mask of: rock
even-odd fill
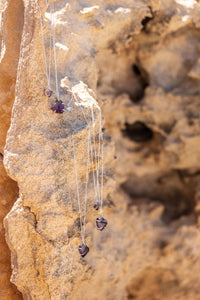
[[[15,286],[10,281],[11,271],[10,252],[5,240],[5,231],[3,225],[3,218],[7,215],[13,204],[17,200],[18,194],[18,187],[16,182],[9,178],[5,171],[3,164],[4,146],[5,146],[6,136],[10,124],[11,112],[15,94],[15,86],[20,47],[20,42],[23,24],[23,5],[22,1],[15,1],[11,0],[9,1],[1,1],[0,6],[0,129],[0,204],[0,267],[0,299],[5,300],[17,300],[22,299],[22,296]]]
[[[0,191],[1,195],[0,202],[0,245],[1,249],[0,258],[0,280],[1,284],[0,299],[4,300],[16,300],[23,299],[19,292],[16,288],[10,281],[11,271],[10,252],[6,243],[5,238],[5,231],[3,225],[3,220],[11,208],[13,204],[17,199],[18,195],[18,188],[16,182],[9,178],[6,173],[3,165],[2,158],[0,160]]]
[[[200,127],[199,102],[200,88],[198,70],[200,49],[199,34],[199,4],[195,1],[131,1],[88,1],[84,5],[82,1],[55,1],[55,29],[59,98],[65,105],[64,114],[56,114],[50,109],[56,99],[56,77],[52,67],[50,82],[54,94],[49,98],[44,95],[44,89],[48,88],[43,54],[40,15],[35,1],[25,0],[23,31],[18,69],[15,100],[12,110],[11,125],[7,135],[4,159],[4,164],[8,174],[19,185],[19,197],[4,220],[7,241],[12,255],[12,281],[23,295],[24,299],[46,300],[51,299],[104,299],[108,300],[135,299],[187,299],[198,300],[200,281],[198,277],[200,240],[199,235],[199,161]],[[98,211],[93,209],[95,194],[92,169],[102,165],[102,154],[98,163],[94,157],[98,150],[99,130],[103,125],[104,147],[104,216],[109,223],[102,232],[95,230],[95,219],[99,217]],[[88,134],[97,141],[90,154],[91,162],[89,170],[86,230],[86,243],[90,250],[84,258],[79,257],[78,247],[82,242],[76,190],[76,181],[73,148],[77,161],[77,175],[80,189],[81,211],[84,211],[85,184],[87,180]],[[50,47],[51,10],[44,2],[38,1],[43,18],[45,48],[48,62]],[[101,125],[99,105],[102,109],[103,120]]]

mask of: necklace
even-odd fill
[[[86,123],[86,129],[88,130],[87,145],[87,157],[85,182],[84,211],[82,215],[81,202],[79,188],[79,182],[77,164],[77,159],[74,138],[75,136],[73,128],[71,137],[73,152],[74,167],[76,187],[76,191],[80,221],[82,244],[79,245],[78,249],[81,256],[84,257],[89,252],[89,248],[86,244],[85,239],[86,215],[87,211],[87,199],[89,175],[89,168],[91,164],[95,199],[93,207],[97,211],[100,207],[100,216],[96,220],[96,228],[101,231],[106,227],[108,222],[103,216],[103,176],[104,172],[103,165],[103,144],[102,119],[101,110],[99,106],[97,106],[99,114],[98,113],[97,119],[99,122],[99,129],[97,130],[98,140],[97,144],[95,140],[95,126],[94,105],[92,102],[90,106],[91,112],[91,119],[88,120],[77,96],[73,88],[69,91],[72,96],[70,104],[72,100],[78,104]],[[55,41],[55,6],[53,2],[50,8],[50,36],[49,43],[50,47],[49,56],[49,63],[47,66],[47,58],[46,54],[44,36],[42,14],[39,6],[37,0],[34,0],[40,15],[40,23],[42,39],[45,70],[47,81],[47,86],[44,90],[45,95],[50,98],[55,94],[56,98],[55,103],[50,109],[56,113],[62,114],[65,108],[64,104],[60,99],[58,80]],[[53,49],[53,55],[55,78],[55,87],[56,91],[54,92],[51,87],[51,73],[52,47]],[[101,171],[100,168],[100,155],[101,157]],[[69,111],[72,109],[68,107],[67,110]],[[92,130],[89,128],[91,123]],[[48,1],[46,0],[46,4],[48,5]]]
[[[85,240],[85,230],[86,220],[87,202],[87,193],[88,175],[88,169],[90,164],[89,153],[89,149],[90,133],[90,129],[88,129],[88,133],[87,152],[87,162],[86,175],[85,192],[84,207],[84,211],[83,224],[82,221],[81,205],[79,191],[78,175],[76,163],[76,158],[74,140],[74,135],[72,135],[72,142],[74,158],[74,165],[75,175],[77,194],[78,205],[80,220],[80,224],[82,240],[82,243],[78,248],[80,254],[83,258],[89,251],[89,247],[86,245]]]
[[[97,210],[98,210],[100,206],[100,217],[96,218],[96,225],[97,229],[101,231],[106,227],[108,222],[107,221],[103,216],[103,172],[104,174],[103,165],[103,142],[102,121],[101,110],[99,106],[98,105],[99,115],[99,125],[100,127],[98,133],[98,159],[97,156],[96,152],[95,131],[94,112],[93,107],[93,103],[91,103],[91,119],[93,135],[93,138],[91,138],[90,131],[89,129],[89,144],[87,145],[90,145],[91,157],[93,157],[93,149],[92,149],[94,146],[94,152],[96,171],[96,175],[94,171],[94,167],[93,158],[92,160],[91,158],[92,162],[93,180],[95,193],[95,203],[93,207]],[[100,154],[102,163],[101,168],[101,184],[99,184],[99,174]],[[83,110],[80,105],[80,108],[87,124],[89,127],[89,123]],[[80,103],[74,92],[72,91],[73,97],[76,101],[78,103]]]
[[[55,113],[59,113],[60,114],[64,112],[64,104],[60,99],[58,82],[57,65],[56,53],[55,42],[55,6],[54,1],[52,4],[50,8],[50,40],[49,63],[49,69],[47,63],[47,58],[46,54],[44,36],[43,23],[41,10],[38,4],[37,0],[34,0],[40,15],[40,23],[42,39],[43,53],[44,62],[45,66],[45,70],[47,81],[47,86],[48,87],[44,88],[44,93],[47,97],[51,98],[52,97],[54,93],[51,87],[51,67],[52,49],[53,47],[54,72],[55,70],[55,83],[56,87],[55,96],[55,103],[51,108]],[[46,4],[48,5],[48,1],[46,0]]]

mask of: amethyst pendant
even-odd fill
[[[93,208],[96,210],[98,210],[100,205],[99,206],[99,201],[98,200],[94,202]]]
[[[53,91],[49,89],[45,89],[44,92],[45,95],[49,97],[51,97],[53,93]]]
[[[87,247],[87,245],[83,243],[84,244],[79,245],[78,249],[81,256],[84,257],[89,251],[89,247]]]
[[[55,113],[59,113],[60,114],[64,112],[64,103],[60,100],[56,100],[56,103],[51,107],[51,111],[52,109]]]
[[[98,218],[96,219],[96,223],[97,229],[101,231],[106,227],[108,223],[106,219],[103,217]]]

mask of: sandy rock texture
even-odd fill
[[[69,109],[59,116],[49,109],[55,100],[44,96],[44,89],[47,85],[43,52],[39,10],[35,0],[24,0],[24,10],[18,12],[24,23],[22,34],[20,56],[18,61],[16,86],[7,86],[9,92],[16,88],[10,128],[7,134],[4,156],[4,165],[8,174],[19,185],[19,197],[4,220],[7,242],[11,251],[12,263],[12,281],[23,295],[23,299],[48,300],[74,299],[109,300],[137,299],[142,300],[172,300],[199,300],[200,236],[199,232],[200,194],[199,176],[200,146],[200,4],[196,0],[156,1],[113,0],[103,1],[78,1],[52,0],[47,7],[46,1],[37,0],[43,17],[44,41],[47,58],[50,54],[51,7],[55,6],[55,26],[58,79],[61,99]],[[77,159],[78,178],[80,185],[81,209],[84,210],[84,195],[86,181],[88,133],[92,131],[92,104],[95,124],[94,131],[95,140],[98,141],[98,129],[100,125],[98,104],[102,109],[104,141],[104,214],[110,225],[102,232],[98,232],[94,225],[98,213],[91,208],[95,197],[92,181],[92,166],[89,167],[87,218],[86,227],[86,240],[91,250],[84,259],[80,258],[77,248],[81,241],[73,156],[73,141]],[[55,73],[51,70],[51,85],[55,91]],[[5,118],[8,125],[10,121],[8,113]],[[95,168],[94,156],[90,153]],[[13,103],[8,101],[10,109]]]
[[[23,24],[23,5],[22,1],[10,0],[12,1],[1,1],[0,6],[0,250],[0,299],[5,300],[17,300],[22,299],[20,293],[10,281],[11,271],[10,251],[5,240],[5,231],[3,225],[3,220],[10,210],[13,204],[18,199],[18,188],[17,183],[8,176],[4,168],[3,164],[4,148],[8,129],[10,125],[11,112],[15,94],[15,86],[19,56],[21,35]]]

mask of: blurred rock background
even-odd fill
[[[16,299],[57,300],[63,299],[120,300],[128,299],[149,300],[199,300],[200,236],[199,232],[200,196],[200,39],[200,3],[194,0],[158,1],[109,0],[105,1],[59,0],[55,1],[56,39],[56,48],[58,63],[58,78],[61,85],[61,98],[66,105],[72,96],[65,89],[73,87],[89,115],[87,99],[98,102],[102,109],[105,145],[104,204],[104,213],[110,225],[101,233],[96,231],[94,224],[97,213],[92,210],[92,185],[89,185],[89,192],[86,235],[90,251],[84,259],[80,259],[77,249],[80,237],[73,171],[73,161],[71,139],[71,126],[77,127],[85,121],[73,106],[71,113],[57,117],[50,110],[50,104],[43,93],[46,82],[42,48],[42,40],[38,9],[34,0],[0,0],[0,41],[0,123],[1,127],[0,150],[0,191],[0,241],[1,245],[0,260],[0,300]],[[75,131],[75,139],[80,177],[84,185],[85,164],[87,132],[85,128]],[[48,55],[49,47],[50,10],[45,1],[38,0],[44,20],[45,46]],[[52,85],[56,79],[52,73]],[[9,249],[5,241],[5,232]]]

